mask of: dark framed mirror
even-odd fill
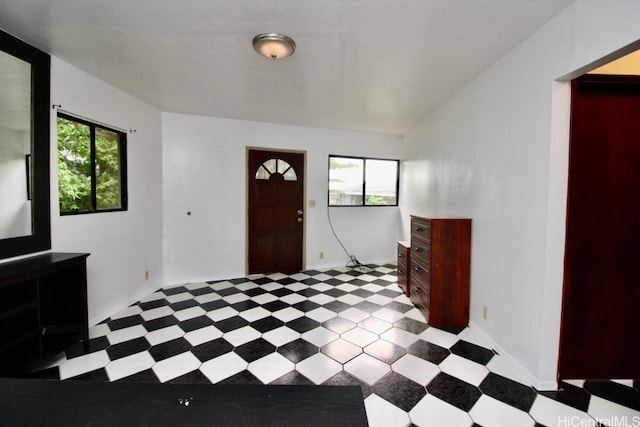
[[[49,160],[50,144],[50,56],[5,32],[0,31],[0,259],[51,249],[50,226],[50,167]]]

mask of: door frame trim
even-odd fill
[[[303,190],[303,203],[304,217],[302,236],[302,269],[306,270],[306,249],[307,219],[308,215],[307,206],[307,150],[284,149],[246,145],[245,149],[245,175],[245,207],[244,211],[245,215],[245,252],[244,256],[245,266],[245,275],[249,275],[249,186],[249,155],[250,151],[266,151],[278,153],[291,153],[303,155],[303,166],[304,170],[303,177],[304,181]]]

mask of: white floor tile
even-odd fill
[[[148,333],[145,337],[149,343],[153,346],[162,343],[167,342],[180,337],[184,336],[184,331],[180,327],[176,325],[172,325],[172,326],[156,330]]]
[[[588,414],[597,420],[602,420],[602,423],[606,425],[615,425],[627,427],[628,426],[640,425],[640,412],[613,402],[605,400],[597,396],[592,395],[591,398],[588,410]]]
[[[111,316],[112,321],[113,320],[128,317],[140,314],[143,310],[137,305],[132,305],[118,312]]]
[[[194,290],[208,287],[209,285],[208,283],[204,282],[195,282],[193,283],[185,284],[184,287],[190,290]]]
[[[428,384],[441,372],[437,365],[410,354],[406,354],[391,365],[392,370],[424,386]]]
[[[143,303],[155,301],[163,299],[166,297],[165,294],[160,291],[151,294],[139,300],[142,304]]]
[[[535,400],[529,412],[533,419],[539,423],[546,426],[558,426],[562,425],[571,426],[571,425],[582,426],[595,425],[593,418],[584,412],[541,395],[538,395]]]
[[[358,326],[371,332],[376,334],[380,334],[388,330],[392,327],[391,323],[384,321],[376,317],[370,317],[362,321],[358,325]]]
[[[335,300],[335,298],[325,294],[318,294],[312,296],[308,298],[309,301],[322,305],[326,304]]]
[[[238,293],[234,294],[228,295],[221,298],[230,304],[234,304],[243,301],[249,300],[250,298],[249,296],[243,293]]]
[[[383,308],[371,314],[374,315],[372,316],[379,318],[388,322],[393,323],[398,320],[402,318],[403,316],[402,314],[394,310],[392,310],[388,308]]]
[[[267,384],[277,379],[291,371],[295,368],[294,364],[283,356],[278,353],[272,353],[267,356],[250,363],[248,366],[248,370],[265,384]]]
[[[487,395],[482,395],[470,411],[469,414],[475,423],[488,427],[511,427],[515,426],[522,427],[532,427],[536,424],[529,414],[525,412],[497,400]]]
[[[217,383],[246,369],[248,365],[247,362],[234,352],[230,352],[218,357],[203,363],[202,364],[199,369],[213,384]]]
[[[183,321],[191,319],[197,317],[202,316],[207,314],[207,312],[199,306],[196,306],[175,312],[174,315],[179,321]]]
[[[288,322],[303,316],[304,314],[303,312],[292,307],[288,307],[277,311],[272,314],[274,317],[284,322]]]
[[[247,326],[225,333],[223,336],[224,339],[236,347],[259,338],[261,336],[260,332],[249,326]]]
[[[263,285],[261,285],[261,288],[267,291],[271,291],[282,288],[284,286],[280,284],[275,282],[270,282],[272,283],[267,283]]]
[[[359,327],[351,329],[341,335],[341,338],[350,342],[363,348],[375,341],[379,338],[378,335],[366,330]]]
[[[216,301],[222,299],[222,297],[218,294],[213,292],[194,297],[194,301],[195,299],[199,304],[203,304],[209,302]]]
[[[236,283],[235,288],[240,290],[244,292],[245,291],[259,287],[258,286],[258,285],[250,281],[246,281],[248,282],[237,284]]]
[[[356,323],[360,322],[370,317],[370,314],[362,310],[353,307],[339,313],[339,316],[346,319]]]
[[[527,386],[532,386],[531,382],[526,375],[526,374],[514,367],[510,361],[506,357],[499,355],[494,355],[493,357],[486,366],[492,372],[520,383]]]
[[[420,334],[419,337],[420,338],[448,349],[456,343],[460,339],[455,335],[450,333],[433,327],[429,327]]]
[[[117,330],[111,332],[107,334],[107,338],[110,344],[112,345],[116,344],[130,340],[144,336],[147,332],[145,328],[141,325],[136,325],[130,327]]]
[[[388,364],[384,363],[377,359],[367,354],[363,353],[345,364],[344,369],[361,380],[370,385],[372,385],[391,370]]]
[[[321,353],[318,353],[303,360],[296,365],[296,370],[312,381],[316,384],[320,384],[333,376],[342,370],[342,365],[332,359]]]
[[[410,422],[408,414],[404,411],[378,396],[374,394],[372,394],[366,398],[364,402],[369,425],[371,427],[406,427]]]
[[[306,316],[316,321],[321,323],[333,318],[337,316],[337,313],[334,312],[323,307],[319,307],[315,309],[306,313]]]
[[[186,374],[197,369],[201,364],[201,363],[192,352],[186,352],[157,362],[152,368],[154,372],[161,382],[165,382]]]
[[[212,325],[206,327],[198,329],[185,333],[184,337],[188,342],[194,346],[196,346],[205,342],[211,341],[222,337],[223,333],[214,326]]]
[[[280,300],[281,300],[288,304],[293,305],[303,301],[307,301],[307,298],[301,295],[296,293],[291,293],[293,294],[286,295],[280,298]]]
[[[146,321],[148,321],[167,316],[171,315],[175,312],[171,307],[167,306],[162,306],[149,310],[147,310],[141,313],[142,318]]]
[[[105,367],[110,361],[107,351],[104,350],[92,353],[64,361],[59,367],[59,371],[60,379],[63,380],[96,370]]]
[[[299,338],[300,338],[300,333],[286,326],[283,326],[265,333],[261,336],[275,346],[279,347],[284,345]]]
[[[188,292],[185,292],[177,294],[166,296],[166,300],[173,304],[174,303],[185,301],[193,298],[193,295]]]
[[[272,313],[262,307],[255,307],[245,311],[239,312],[239,316],[243,318],[249,322],[253,322],[260,319],[267,317]]]
[[[305,340],[319,347],[321,347],[339,338],[339,335],[336,333],[323,327],[318,327],[313,329],[302,334],[301,337]]]
[[[208,312],[207,315],[210,319],[216,322],[230,318],[237,315],[238,311],[230,307],[225,307]]]
[[[338,301],[351,305],[354,305],[359,303],[360,302],[364,301],[364,298],[351,294],[346,294],[337,298]]]
[[[292,283],[285,286],[285,288],[289,289],[295,292],[310,288],[309,287],[309,286],[302,283],[296,282],[297,283]],[[291,277],[295,279],[295,277],[291,276]]]
[[[458,427],[468,427],[472,424],[472,420],[466,412],[435,397],[432,395],[428,394],[409,411],[409,416],[413,424],[420,426],[435,426]]]
[[[439,364],[440,369],[444,372],[463,380],[478,387],[489,373],[488,369],[484,366],[454,354],[451,354]]]
[[[337,285],[336,288],[346,292],[351,292],[355,290],[359,289],[359,287],[354,285],[350,283],[342,283],[344,284]]]
[[[401,329],[395,327],[386,331],[379,336],[385,340],[405,348],[408,347],[419,339],[417,335]]]
[[[148,351],[137,353],[126,357],[115,360],[106,365],[105,370],[110,380],[112,382],[151,368],[156,362]]]
[[[376,293],[384,289],[384,287],[376,284],[371,283],[367,283],[367,284],[362,286],[361,288],[368,291]],[[390,298],[389,301],[387,302],[390,302]]]
[[[268,293],[264,293],[253,297],[251,299],[257,303],[262,305],[270,302],[278,300],[278,299],[279,298],[272,294]]]
[[[383,306],[393,301],[393,299],[382,295],[374,294],[364,299],[367,301]],[[364,286],[363,289],[365,288]]]
[[[337,361],[342,364],[343,364],[354,358],[363,352],[362,348],[342,339],[338,339],[326,345],[322,350],[323,353]]]
[[[105,336],[111,331],[108,326],[109,325],[102,323],[104,324],[99,324],[94,326],[89,329],[89,335],[90,339],[98,338],[99,337]]]

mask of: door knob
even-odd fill
[[[298,210],[297,213],[299,215],[303,215],[303,211],[302,210]]]
[[[297,220],[299,223],[303,221],[302,218],[299,217]]]

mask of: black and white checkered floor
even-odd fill
[[[560,392],[536,392],[509,362],[492,350],[474,329],[443,330],[427,326],[421,314],[398,289],[395,265],[383,265],[366,274],[344,269],[305,272],[292,275],[277,274],[205,283],[195,283],[160,290],[91,329],[90,351],[85,353],[80,344],[69,350],[48,367],[30,376],[68,380],[239,384],[359,384],[362,389],[370,426],[535,426],[593,426],[598,421],[605,425],[640,425],[640,381],[597,381],[573,382]]]

